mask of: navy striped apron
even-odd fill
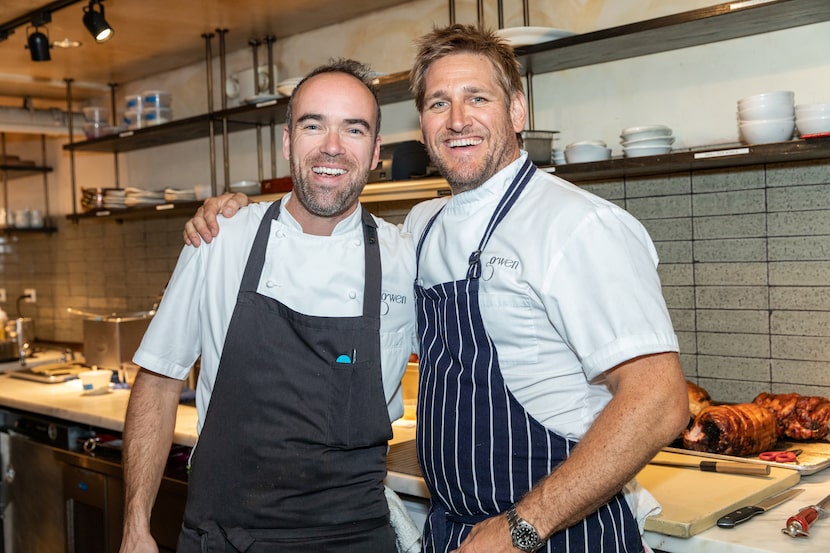
[[[429,222],[417,246],[418,266],[415,283],[420,341],[420,376],[417,415],[417,439],[418,459],[433,502],[424,531],[424,551],[445,552],[455,549],[467,535],[474,524],[504,512],[567,458],[576,443],[549,430],[531,416],[514,397],[504,383],[495,346],[487,332],[479,308],[480,257],[494,231],[518,198],[537,168],[527,159],[496,208],[477,250],[471,254],[466,279],[439,284],[427,289],[419,285],[420,255],[426,237],[440,211]],[[637,524],[622,494],[618,493],[611,501],[581,522],[552,536],[542,551],[593,552],[641,552],[642,545]]]

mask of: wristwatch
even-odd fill
[[[513,546],[527,553],[533,553],[540,549],[544,544],[534,526],[517,515],[515,504],[506,511],[506,514],[510,530]]]

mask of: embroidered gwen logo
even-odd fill
[[[487,281],[491,279],[495,272],[496,268],[502,268],[513,271],[518,271],[520,264],[518,260],[499,256],[491,256],[486,262],[483,268],[481,279]]]
[[[405,294],[398,294],[386,292],[381,291],[381,303],[380,312],[381,316],[385,315],[389,312],[390,308],[390,303],[393,303],[401,305],[406,305],[408,299]]]

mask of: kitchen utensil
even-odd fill
[[[759,454],[759,459],[766,461],[776,462],[780,463],[797,462],[797,457],[803,452],[799,448],[794,450],[778,451],[767,451]]]
[[[802,508],[797,514],[789,518],[786,523],[786,527],[781,532],[795,538],[800,537],[809,537],[809,525],[822,516],[830,514],[827,509],[830,507],[830,495],[828,495],[817,504]]]
[[[742,507],[723,516],[717,522],[718,527],[725,528],[732,528],[750,519],[756,515],[767,511],[787,501],[800,494],[804,490],[800,488],[794,488],[783,492],[768,498],[753,505]]]
[[[766,476],[770,474],[770,468],[766,465],[725,461],[685,461],[679,460],[653,459],[648,464],[689,468],[696,468],[701,471],[733,474],[754,475]]]

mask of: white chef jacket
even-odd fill
[[[161,303],[133,359],[137,365],[172,378],[185,379],[198,356],[202,356],[196,402],[199,432],[202,426],[244,270],[257,229],[270,203],[255,203],[241,210],[232,218],[219,217],[220,233],[212,242],[198,247],[184,246]],[[365,268],[363,228],[360,209],[338,224],[331,236],[304,235],[299,223],[283,208],[278,220],[272,221],[265,260],[257,292],[277,300],[294,310],[312,316],[350,317],[362,315]],[[380,342],[383,385],[391,421],[403,415],[400,382],[411,352],[416,352],[414,292],[414,248],[411,238],[394,225],[376,217],[382,269]]]
[[[622,362],[647,354],[679,350],[656,270],[658,260],[654,246],[643,226],[625,210],[548,173],[537,171],[490,239],[481,256],[482,268],[479,297],[484,324],[497,350],[504,381],[516,398],[534,418],[560,435],[578,442],[611,398],[602,374]],[[429,220],[442,206],[446,206],[431,228],[421,252],[419,282],[424,287],[465,278],[471,253],[476,250],[497,204],[528,154],[523,155],[481,186],[451,197],[427,201],[414,207],[403,225],[417,243]],[[641,487],[638,493],[627,492],[627,498],[639,520],[657,504]]]

